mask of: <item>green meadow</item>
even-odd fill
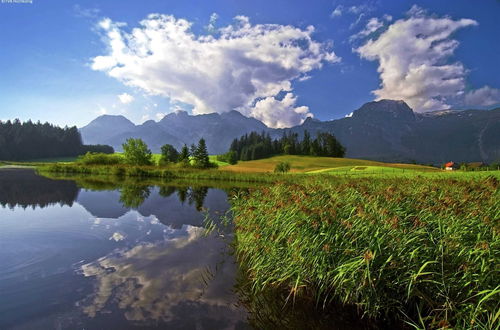
[[[287,162],[291,164],[291,173],[315,173],[336,171],[345,172],[353,169],[362,170],[367,168],[390,171],[401,169],[402,170],[413,170],[425,172],[430,171],[441,171],[434,167],[419,165],[391,163],[386,163],[368,160],[345,158],[321,157],[290,155],[284,155],[250,161],[241,161],[234,165],[225,166],[222,170],[238,172],[272,172],[277,164],[281,162]]]

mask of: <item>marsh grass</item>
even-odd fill
[[[239,262],[247,268],[253,292],[257,294],[271,287],[286,287],[290,298],[312,295],[318,305],[326,308],[335,302],[348,306],[356,306],[363,315],[374,318],[399,318],[416,327],[447,328],[499,328],[500,288],[499,284],[500,272],[500,181],[493,176],[463,180],[435,177],[396,177],[346,178],[322,175],[298,182],[281,182],[269,187],[256,189],[248,193],[242,193],[232,199],[232,208],[236,229],[236,254]]]

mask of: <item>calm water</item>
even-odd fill
[[[231,230],[204,235],[203,226],[207,208],[214,219],[228,210],[227,195],[223,190],[204,187],[160,187],[135,184],[114,187],[97,182],[88,182],[82,189],[72,180],[53,180],[38,176],[29,170],[0,169],[0,290],[0,329],[121,329],[137,327],[144,328],[193,329],[246,329],[248,314],[240,304],[234,289],[236,266],[229,252],[228,243],[232,238]]]

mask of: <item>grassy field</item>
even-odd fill
[[[236,228],[236,252],[238,260],[246,268],[256,295],[272,286],[289,291],[289,297],[314,297],[319,306],[329,306],[333,301],[356,307],[369,317],[402,319],[418,328],[497,329],[499,325],[500,305],[500,180],[491,176],[484,178],[478,177],[462,180],[412,176],[393,178],[382,177],[350,178],[317,175],[301,182],[281,182],[266,188],[256,189],[231,200]]]
[[[234,165],[229,165],[222,168],[221,170],[239,172],[273,172],[276,165],[281,162],[289,162],[291,165],[291,173],[320,172],[341,171],[345,172],[353,169],[367,167],[381,171],[411,170],[424,171],[439,171],[439,169],[432,167],[419,165],[407,164],[385,163],[374,161],[358,159],[342,158],[320,157],[288,155],[284,156],[277,156],[269,158],[251,161],[241,161]]]

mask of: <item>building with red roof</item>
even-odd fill
[[[452,161],[445,163],[444,167],[446,171],[447,170],[455,170],[456,168],[456,164]]]

